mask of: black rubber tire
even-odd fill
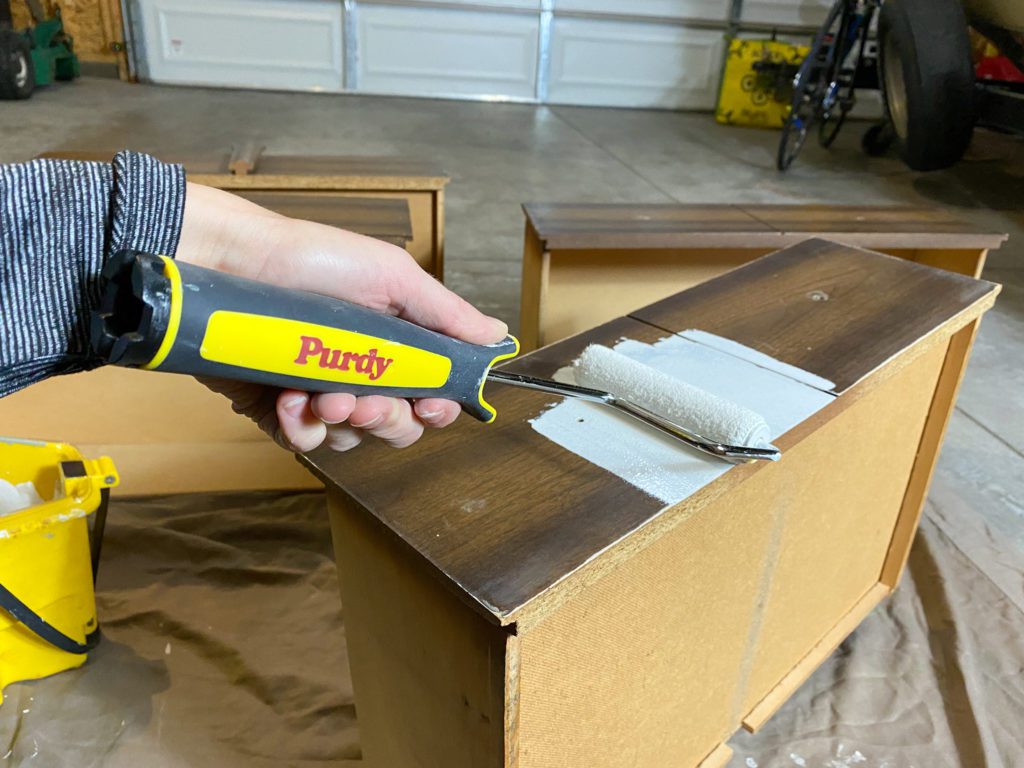
[[[818,141],[820,146],[824,148],[830,148],[846,120],[847,112],[840,105],[836,105],[836,112],[829,116],[828,119],[823,119],[819,122],[818,131]]]
[[[963,156],[970,142],[975,121],[974,98],[974,77],[967,21],[959,0],[886,0],[882,6],[879,21],[880,78],[888,117],[896,131],[896,141],[898,154],[910,168],[921,171],[938,170],[952,165]]]
[[[880,157],[887,153],[892,146],[895,139],[895,135],[888,121],[883,122],[873,125],[863,134],[861,141],[861,147],[865,154],[871,157]]]
[[[783,124],[776,156],[776,168],[780,171],[786,171],[791,165],[803,147],[813,119],[813,113],[804,109],[801,105],[795,103],[790,115]],[[794,116],[796,109],[802,110]]]
[[[30,44],[26,38],[11,31],[0,30],[0,99],[6,100],[27,99],[32,93],[35,87],[34,70],[32,64]]]

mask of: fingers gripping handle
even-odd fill
[[[105,361],[125,366],[202,376],[213,376],[284,388],[408,398],[440,398],[458,401],[468,413],[485,422],[493,421],[496,412],[483,398],[483,386],[491,366],[518,353],[519,343],[513,336],[493,345],[473,345],[361,306],[317,294],[287,289],[139,252],[123,252],[110,260],[104,270],[104,287],[99,309],[92,315],[92,349]]]

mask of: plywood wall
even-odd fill
[[[115,44],[123,44],[124,38],[123,25],[119,0],[43,0],[42,5],[50,12],[59,5],[67,33],[73,37],[76,51],[82,61],[118,64],[122,79],[127,77],[124,52],[114,50]],[[15,28],[27,27],[32,21],[26,4],[20,0],[13,0],[12,5]]]

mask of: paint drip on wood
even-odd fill
[[[833,383],[733,341],[701,331],[688,331],[649,344],[627,339],[614,346],[615,351],[675,379],[707,391],[760,413],[768,424],[772,441],[799,424],[833,400]],[[612,473],[668,505],[679,503],[735,466],[707,456],[611,408],[574,399],[555,399],[552,407],[530,422],[537,432],[580,457]],[[555,373],[558,380],[574,383],[572,365]]]

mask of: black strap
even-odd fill
[[[0,583],[0,607],[7,611],[10,615],[43,640],[64,651],[74,654],[85,654],[95,646],[99,639],[99,629],[86,637],[86,643],[80,643],[66,635],[48,623],[39,615],[32,610],[5,587]]]
[[[110,488],[101,488],[101,502],[94,515],[93,525],[89,536],[90,544],[93,579],[94,587],[98,576],[99,565],[110,495]]]

